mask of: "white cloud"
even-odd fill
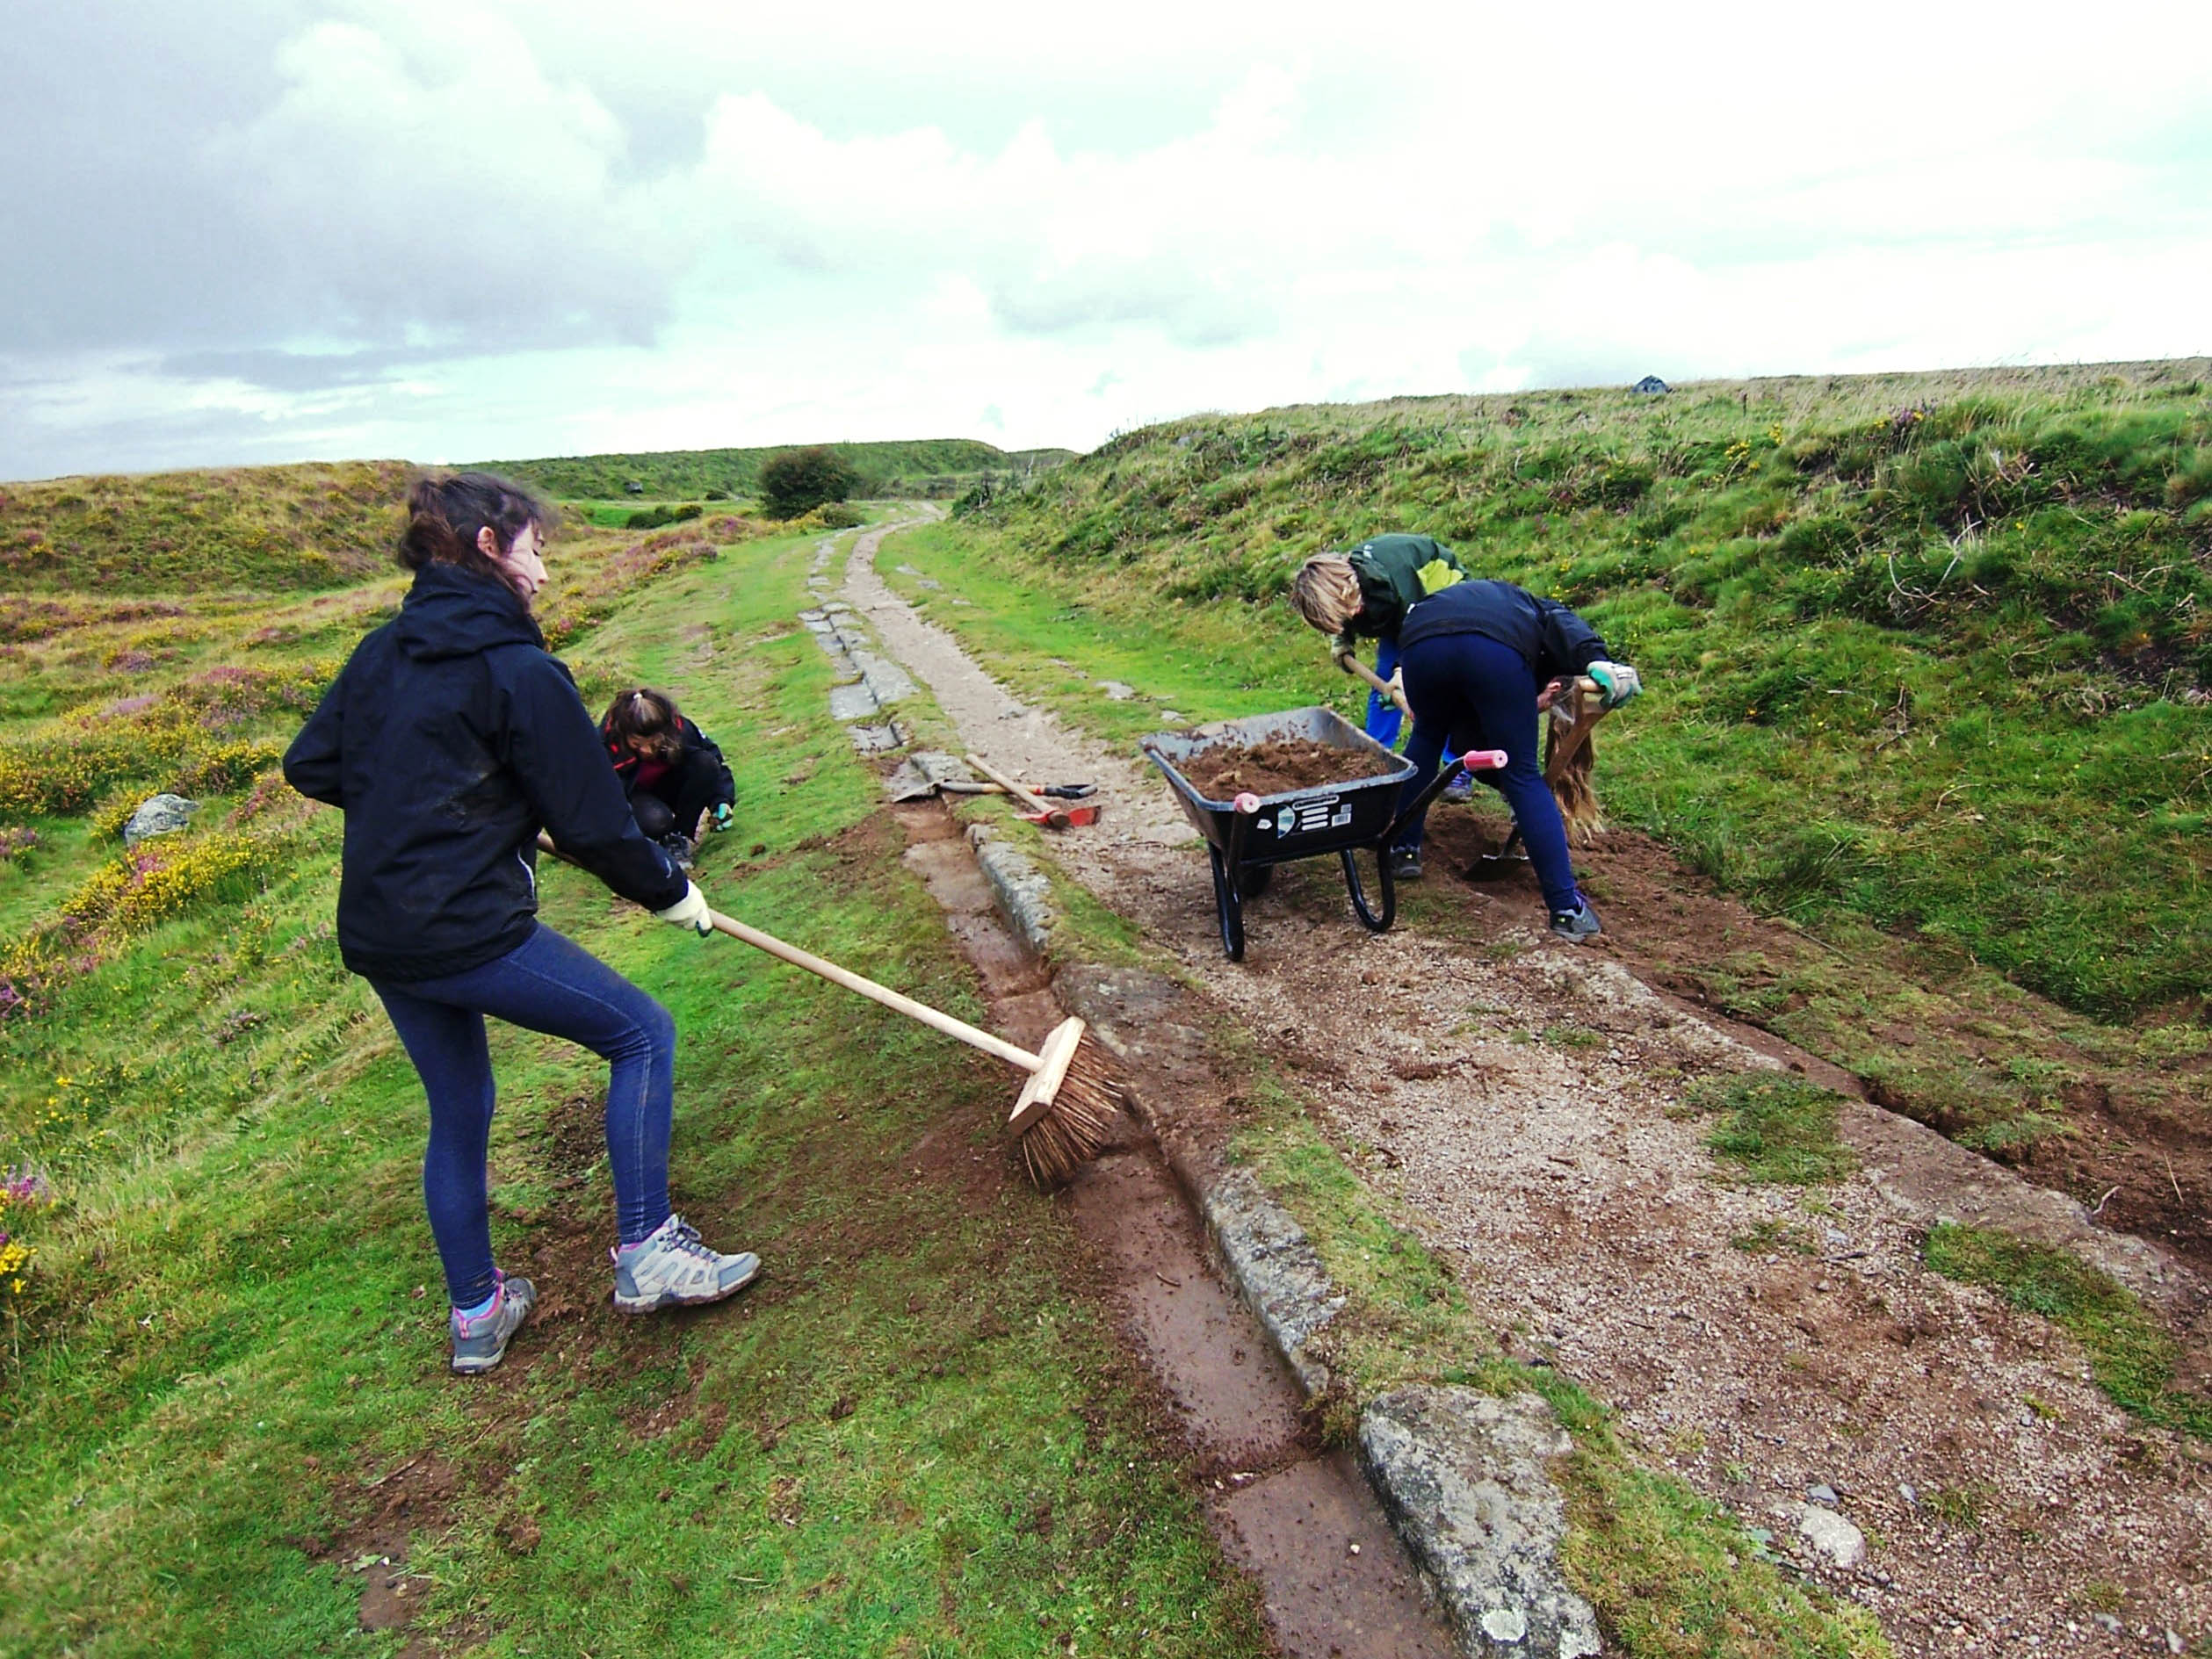
[[[49,100],[0,119],[0,376],[27,390],[0,406],[0,472],[270,456],[344,442],[430,458],[979,431],[995,410],[1008,444],[1092,444],[1113,428],[1191,408],[1543,382],[2201,351],[2201,273],[2212,241],[2212,10],[2122,4],[2057,37],[2024,13],[1878,0],[1842,18],[1740,4],[1561,10],[1477,4],[1428,14],[1135,3],[1099,21],[1001,4],[947,16],[856,0],[828,45],[817,14],[668,3],[615,11],[578,0],[263,0],[214,49],[186,16],[149,4],[127,33],[65,11],[33,20],[39,50],[134,92],[121,126]],[[190,64],[190,97],[156,96],[170,65]]]

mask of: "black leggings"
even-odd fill
[[[696,840],[702,814],[725,797],[721,784],[721,768],[708,755],[695,753],[656,779],[651,786],[634,789],[630,799],[640,827],[648,839],[658,840],[675,831]]]

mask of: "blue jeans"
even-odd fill
[[[1395,700],[1370,688],[1363,731],[1388,749],[1396,747],[1401,727],[1402,713]],[[1388,681],[1400,663],[1399,649],[1395,639],[1380,638],[1377,645],[1374,671],[1379,678]],[[1441,761],[1447,765],[1456,761],[1458,752],[1447,746]]]
[[[611,1062],[604,1125],[623,1243],[649,1236],[670,1214],[668,1189],[675,1032],[673,1019],[657,1001],[560,934],[541,925],[525,942],[502,957],[463,973],[423,981],[371,980],[422,1080],[429,1100],[430,1132],[423,1168],[424,1201],[453,1306],[471,1308],[491,1295],[495,1285],[487,1185],[487,1154],[495,1095],[484,1016],[575,1042]]]
[[[1448,741],[1460,748],[1491,747],[1504,749],[1509,758],[1503,771],[1477,773],[1476,776],[1504,796],[1515,820],[1551,912],[1572,911],[1579,903],[1562,815],[1541,770],[1537,697],[1540,689],[1534,671],[1517,651],[1480,634],[1463,633],[1432,637],[1417,642],[1404,657],[1405,685],[1416,716],[1406,757],[1417,769],[1401,792],[1400,811],[1432,780]],[[1400,845],[1418,848],[1425,825],[1418,819],[1401,835]]]
[[[1399,733],[1402,714],[1395,701],[1379,691],[1370,689],[1363,731],[1386,748],[1395,748]],[[1378,640],[1373,672],[1386,682],[1399,666],[1399,653],[1396,640],[1385,638]]]

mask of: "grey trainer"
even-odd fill
[[[451,1368],[457,1374],[474,1374],[488,1371],[502,1363],[510,1338],[525,1323],[535,1305],[534,1287],[527,1278],[510,1277],[495,1270],[495,1288],[492,1305],[484,1314],[471,1319],[454,1310],[450,1320],[452,1345]]]
[[[1599,920],[1586,900],[1580,900],[1572,911],[1551,912],[1549,926],[1553,934],[1571,942],[1580,944],[1603,932]]]
[[[705,1245],[697,1230],[673,1214],[655,1232],[636,1244],[611,1251],[615,1266],[614,1307],[623,1313],[642,1314],[669,1306],[714,1302],[741,1291],[758,1276],[762,1264],[753,1252],[720,1253]]]

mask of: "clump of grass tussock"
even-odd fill
[[[2096,1383],[2117,1405],[2149,1421],[2212,1440],[2212,1400],[2172,1387],[2179,1350],[2174,1339],[2126,1288],[2066,1252],[2023,1240],[1999,1230],[1940,1223],[1929,1233],[1924,1251],[1928,1266],[1947,1277],[1993,1288],[2012,1306],[2048,1318],[2076,1338],[2086,1352]]]
[[[1706,1142],[1716,1156],[1735,1165],[1743,1179],[1757,1184],[1821,1185],[1845,1179],[1857,1168],[1856,1158],[1837,1138],[1838,1095],[1804,1079],[1781,1072],[1754,1071],[1696,1085],[1685,1095],[1685,1109],[1721,1116]]]

